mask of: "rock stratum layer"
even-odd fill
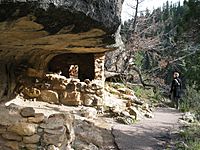
[[[55,56],[68,53],[80,53],[78,54],[87,53],[102,53],[114,49],[109,46],[115,43],[115,34],[121,21],[120,17],[123,0],[57,0],[53,1],[45,0],[40,0],[36,1],[32,0],[27,1],[23,0],[0,0],[0,65],[1,75],[0,86],[0,97],[6,97],[12,94],[16,84],[18,76],[24,73],[27,68],[33,68],[37,70],[42,70],[48,72],[48,64]]]

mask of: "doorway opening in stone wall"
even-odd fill
[[[72,53],[67,53],[63,54],[60,54],[55,56],[49,61],[48,66],[48,71],[51,72],[56,73],[60,71],[61,71],[61,75],[65,76],[65,77],[69,78],[71,77],[80,79],[80,81],[84,81],[86,79],[93,80],[95,76],[94,55],[95,54],[89,53],[84,54]]]

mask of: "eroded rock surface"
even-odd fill
[[[49,62],[58,55],[67,54],[71,53],[72,54],[92,54],[92,56],[88,56],[89,60],[82,59],[82,55],[78,55],[77,59],[88,64],[86,66],[95,65],[91,63],[95,56],[93,56],[94,53],[103,53],[114,48],[106,47],[115,43],[115,34],[120,24],[120,16],[123,0],[113,0],[109,1],[105,0],[97,1],[83,0],[71,0],[51,1],[51,3],[46,0],[34,1],[15,0],[11,1],[1,0],[0,3],[0,61],[1,78],[0,85],[0,97],[10,96],[15,89],[17,81],[20,80],[21,75],[25,74],[28,68],[33,68],[38,70],[38,75],[42,75],[42,71],[47,72],[53,70],[49,66]],[[91,78],[84,75],[84,71],[88,71],[87,67],[80,70],[82,78]],[[65,62],[60,61],[60,65],[64,69]],[[69,64],[77,64],[73,59],[73,62],[69,62]],[[32,78],[24,77],[29,81],[33,80]],[[94,69],[98,70],[98,66]],[[54,66],[54,72],[56,69]]]

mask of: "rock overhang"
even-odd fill
[[[0,4],[0,30],[1,34],[0,38],[0,45],[2,50],[7,49],[11,49],[13,54],[13,49],[23,51],[25,48],[25,51],[30,51],[38,49],[46,51],[50,51],[71,53],[71,52],[78,53],[93,53],[104,52],[110,50],[107,46],[115,43],[115,37],[114,35],[120,23],[120,14],[117,9],[119,4],[116,4],[115,1],[111,2],[106,1],[91,1],[87,0],[83,1],[72,0],[60,1],[60,3],[48,3],[45,0],[41,1],[31,1],[25,2],[20,0],[15,2],[5,2],[5,1]]]

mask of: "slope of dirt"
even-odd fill
[[[154,113],[155,117],[151,119],[146,119],[139,122],[131,126],[118,124],[113,126],[113,134],[115,138],[115,141],[117,145],[120,150],[164,150],[167,143],[166,142],[170,140],[170,134],[178,129],[179,125],[178,120],[181,116],[182,114],[177,110],[170,108],[157,108],[155,112]]]

